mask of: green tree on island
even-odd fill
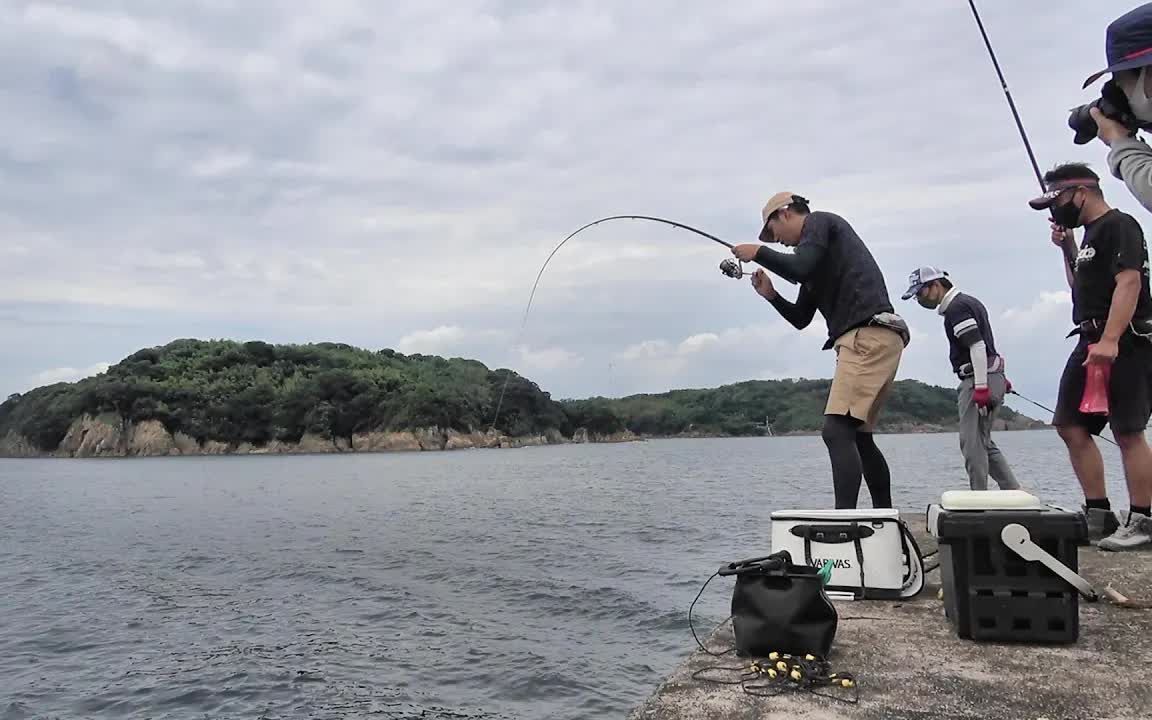
[[[474,360],[367,350],[336,343],[273,345],[263,342],[185,339],[134,353],[100,375],[72,383],[57,383],[12,396],[0,406],[0,436],[20,435],[44,453],[55,450],[73,422],[84,415],[113,414],[128,422],[159,421],[171,433],[181,432],[199,441],[260,445],[273,441],[298,442],[306,432],[325,438],[350,440],[355,433],[436,428],[466,432],[488,430],[507,370],[489,368]],[[628,431],[644,436],[765,434],[767,425],[776,433],[818,431],[829,380],[750,381],[713,389],[694,389],[616,399],[598,398],[557,402],[527,378],[511,372],[495,429],[510,438],[555,433],[569,438],[580,428],[597,437]],[[881,429],[956,426],[954,391],[908,380],[896,383]],[[1005,419],[1021,427],[1031,421],[1010,413]]]

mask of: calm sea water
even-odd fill
[[[820,438],[659,440],[645,443],[390,455],[17,461],[0,459],[0,718],[346,718],[623,718],[694,647],[685,614],[700,585],[721,563],[766,551],[771,510],[832,505],[827,461]],[[880,436],[894,473],[896,502],[904,510],[920,510],[946,488],[965,486],[955,435]],[[1051,502],[1079,502],[1060,440],[1048,431],[997,435],[1023,481]],[[723,619],[731,584],[715,581],[699,606],[703,625]],[[1124,500],[1118,454],[1105,447],[1110,487]]]

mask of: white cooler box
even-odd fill
[[[820,569],[827,561],[832,560],[832,575],[826,591],[851,592],[856,598],[893,600],[913,597],[922,590],[924,583],[923,558],[915,541],[896,509],[833,509],[829,510],[784,510],[771,513],[771,537],[772,553],[787,550],[796,564],[807,564]]]

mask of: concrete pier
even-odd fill
[[[1121,607],[1104,597],[1097,603],[1080,602],[1080,636],[1076,644],[1056,646],[982,643],[959,639],[946,617],[939,598],[939,569],[928,575],[928,584],[917,598],[904,602],[836,601],[840,622],[830,658],[833,670],[853,673],[857,679],[858,701],[854,706],[806,693],[785,693],[772,698],[749,695],[738,685],[720,685],[692,677],[693,673],[709,666],[746,667],[750,662],[733,654],[715,658],[698,650],[658,687],[648,701],[629,715],[629,720],[842,720],[998,720],[1084,720],[1146,720],[1152,716],[1152,609]],[[1135,602],[1152,602],[1152,550],[1112,554],[1087,546],[1079,550],[1080,573],[1101,592],[1108,584]],[[704,642],[712,652],[720,652],[733,646],[730,622]],[[922,516],[907,520],[924,554],[935,550],[935,540],[926,535]],[[709,672],[709,677],[739,680],[739,672]]]

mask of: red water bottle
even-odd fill
[[[1086,378],[1084,390],[1079,408],[1080,412],[1088,414],[1107,414],[1109,409],[1108,402],[1108,391],[1111,367],[1111,363],[1091,363],[1086,366]],[[1088,345],[1089,353],[1095,345]]]

